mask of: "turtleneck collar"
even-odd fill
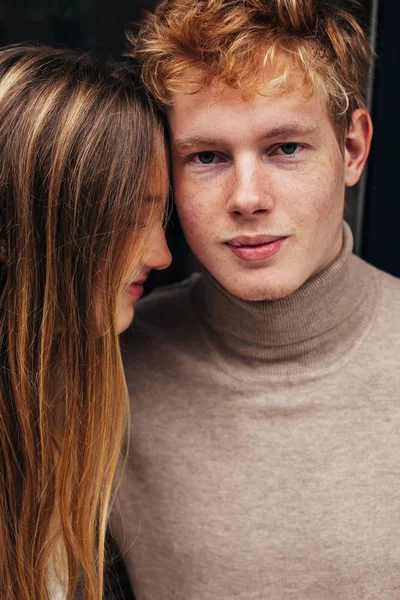
[[[325,270],[310,279],[291,294],[281,299],[249,302],[241,299],[226,291],[207,271],[202,279],[198,295],[202,300],[198,306],[209,329],[220,358],[224,358],[233,366],[245,363],[252,368],[275,375],[284,375],[325,368],[336,362],[356,344],[368,326],[374,310],[377,292],[372,268],[352,254],[353,238],[349,226],[344,222],[344,240],[341,252]]]

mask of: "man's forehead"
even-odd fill
[[[214,78],[208,85],[201,85],[193,79],[188,79],[186,84],[182,82],[171,94],[171,101],[166,110],[168,119],[175,112],[181,110],[211,111],[216,106],[228,106],[232,108],[250,106],[262,108],[266,103],[254,101],[264,99],[273,103],[283,100],[292,99],[301,104],[308,104],[310,100],[314,103],[318,102],[327,111],[327,94],[322,82],[317,80],[313,89],[306,85],[302,78],[294,76],[278,85],[269,85],[269,80],[264,78],[256,90],[250,91],[235,87],[218,78]]]
[[[274,94],[264,93],[263,89],[247,99],[243,98],[241,90],[233,89],[228,86],[221,90],[221,86],[211,85],[192,94],[174,93],[172,103],[167,112],[171,133],[175,143],[182,147],[202,142],[210,144],[214,143],[218,144],[219,133],[227,129],[233,134],[235,129],[240,130],[245,120],[248,128],[254,128],[255,135],[261,139],[267,137],[272,139],[285,135],[312,135],[319,127],[322,120],[326,121],[328,114],[324,99],[317,91],[310,96],[297,86]]]

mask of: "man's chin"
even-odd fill
[[[269,301],[273,301],[281,299],[293,293],[298,287],[294,285],[291,286],[287,285],[278,285],[270,286],[261,288],[259,287],[253,287],[249,286],[245,288],[229,286],[228,291],[241,300],[252,302]]]

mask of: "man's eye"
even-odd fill
[[[214,161],[215,155],[216,157],[215,153],[209,151],[205,151],[203,152],[199,152],[197,155],[198,160],[203,164],[210,164]]]
[[[287,155],[291,155],[295,153],[299,146],[299,144],[295,143],[287,143],[280,145],[280,147],[279,147],[283,153]]]

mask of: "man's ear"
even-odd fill
[[[345,137],[344,147],[345,163],[345,182],[346,186],[353,186],[358,182],[369,153],[373,129],[371,118],[367,110],[363,108],[354,111],[350,127]]]

